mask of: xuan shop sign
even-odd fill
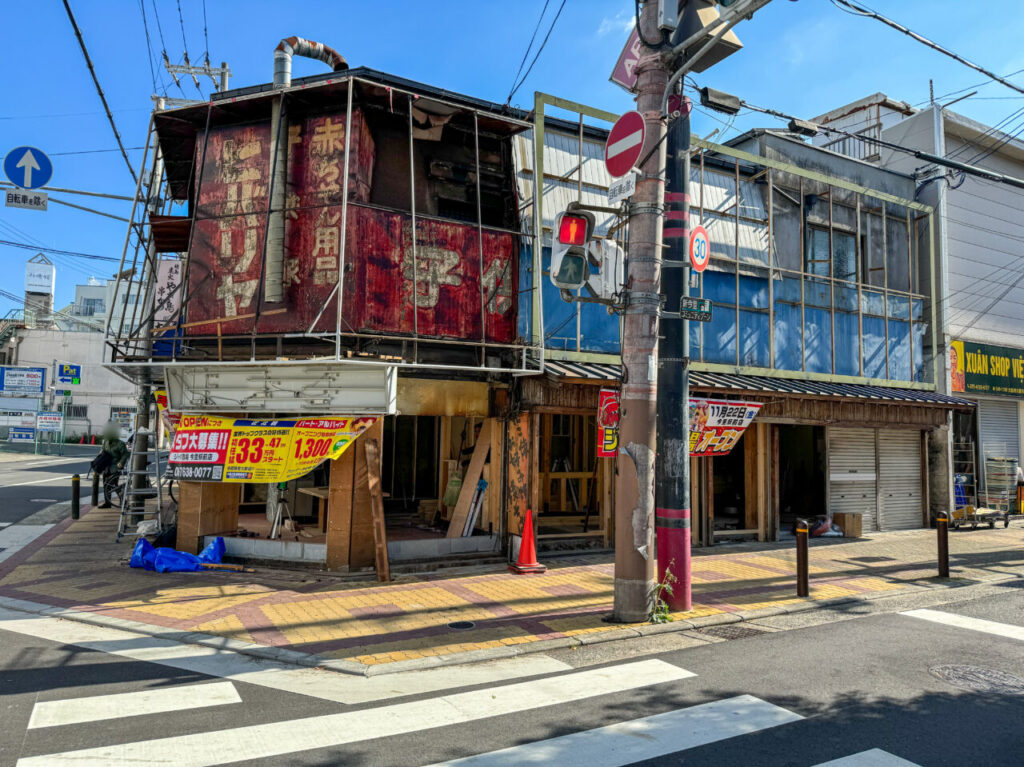
[[[950,343],[951,392],[958,393],[993,394],[1024,397],[1024,350],[957,340]]]

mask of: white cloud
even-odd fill
[[[612,33],[628,33],[633,29],[635,22],[635,17],[633,13],[621,12],[612,17],[605,17],[601,22],[597,31],[597,36],[602,37]]]

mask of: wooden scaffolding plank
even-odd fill
[[[378,580],[384,582],[390,581],[390,576],[385,522],[383,506],[383,493],[381,485],[380,468],[380,451],[379,444],[376,440],[368,439],[364,445],[368,474],[368,479],[375,548],[375,561]]]
[[[488,418],[484,420],[465,476],[455,509],[453,513],[447,534],[449,538],[462,536],[462,531],[465,526],[477,485],[482,473],[483,467],[490,452],[490,441],[493,419]]]

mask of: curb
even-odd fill
[[[975,581],[954,578],[948,583],[929,582],[906,585],[897,590],[803,602],[731,613],[727,612],[656,624],[641,624],[571,637],[564,637],[378,664],[326,658],[280,647],[270,647],[199,632],[170,631],[149,624],[0,596],[0,606],[11,610],[45,617],[65,619],[85,624],[127,631],[169,641],[208,647],[290,665],[358,676],[375,676],[496,660],[566,648],[580,647],[756,620],[762,618],[845,605],[864,603],[918,592],[955,589],[996,584],[1020,579],[1024,576],[1006,575],[1002,577]]]

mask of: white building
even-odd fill
[[[992,179],[939,166],[913,155],[856,138],[819,135],[814,143],[887,168],[913,174],[918,178],[918,200],[939,210],[935,234],[939,301],[925,310],[935,312],[946,373],[940,382],[940,392],[962,393],[979,404],[975,413],[953,419],[953,468],[958,474],[975,474],[981,488],[989,481],[994,489],[1003,458],[1020,462],[1024,435],[1024,266],[1024,189]],[[817,123],[985,169],[1004,176],[1024,180],[1024,141],[935,104],[919,110],[879,93],[815,118]]]
[[[73,391],[67,407],[66,435],[99,435],[107,422],[113,420],[121,422],[123,431],[129,427],[136,409],[136,387],[104,367],[105,338],[102,332],[22,328],[16,330],[5,348],[7,364],[28,367],[44,367],[47,371],[47,393],[41,405],[44,409],[55,404],[59,407],[65,400],[64,396],[54,398],[55,389]],[[54,369],[61,363],[82,365],[81,383],[77,385],[54,384]]]

